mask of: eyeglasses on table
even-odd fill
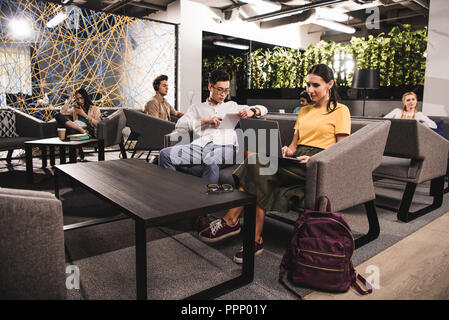
[[[232,192],[234,189],[234,187],[230,184],[207,184],[207,193],[217,193]]]

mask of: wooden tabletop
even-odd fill
[[[235,189],[234,192],[213,194],[207,193],[207,182],[203,179],[186,174],[165,169],[138,159],[123,159],[118,160],[84,163],[65,164],[56,166],[56,171],[60,171],[71,177],[99,196],[111,202],[128,214],[144,222],[147,226],[161,224],[172,221],[178,218],[213,212],[234,207],[255,203],[255,197]]]

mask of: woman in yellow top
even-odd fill
[[[329,67],[323,64],[319,64],[312,67],[309,71],[306,79],[307,85],[307,91],[315,104],[302,107],[300,111],[294,128],[295,132],[291,144],[282,148],[284,156],[296,157],[299,161],[284,160],[280,162],[277,172],[273,175],[260,175],[260,169],[264,166],[257,161],[247,160],[235,170],[233,174],[236,184],[240,190],[256,195],[257,201],[256,212],[255,255],[262,253],[263,249],[262,231],[266,211],[272,211],[287,212],[292,209],[298,209],[305,194],[306,165],[310,157],[336,143],[350,134],[351,125],[349,109],[345,105],[338,103],[333,73]],[[228,211],[225,216],[210,223],[209,227],[200,232],[200,239],[206,242],[215,242],[236,234],[240,232],[239,217],[244,207],[237,207]],[[243,259],[242,249],[234,255],[234,262],[242,263]]]

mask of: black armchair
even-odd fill
[[[114,112],[99,122],[97,128],[97,138],[104,141],[104,147],[119,145],[122,156],[125,160],[127,158],[126,153],[124,148],[122,131],[126,125],[126,118],[124,113],[122,109],[119,109]]]
[[[37,139],[49,138],[56,135],[56,122],[45,122],[25,113],[10,107],[7,107],[0,109],[0,118],[4,120],[0,122],[0,132],[3,132],[0,136],[0,151],[8,151],[6,160],[8,164],[11,164],[12,154],[15,149],[24,149],[24,142]]]
[[[157,118],[135,110],[128,109],[124,109],[127,123],[131,130],[137,137],[137,142],[134,148],[133,157],[135,152],[139,150],[149,151],[160,150],[164,147],[164,137],[175,129],[175,123]]]

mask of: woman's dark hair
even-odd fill
[[[308,95],[307,90],[306,92],[305,90],[301,92],[299,96],[299,98],[303,98],[306,99],[306,100],[309,105],[312,101],[312,98],[311,100],[309,93]]]
[[[217,82],[224,81],[230,81],[230,75],[226,72],[222,70],[213,70],[209,75],[209,79],[208,77],[209,85],[210,83],[213,87]]]
[[[160,83],[165,80],[166,81],[168,81],[168,76],[166,75],[160,75],[154,79],[153,83],[153,87],[155,91],[158,91],[159,89]]]
[[[79,94],[83,97],[84,101],[84,106],[88,108],[89,109],[91,105],[93,105],[92,101],[87,92],[84,88],[81,88],[77,90],[76,89],[75,94]]]
[[[319,76],[327,83],[334,79],[334,75],[332,69],[327,66],[328,65],[322,64],[317,64],[310,68],[307,74],[313,74]],[[332,112],[336,109],[338,101],[338,96],[337,89],[335,81],[334,80],[334,84],[330,90],[330,97],[329,101],[327,105],[327,109],[328,113]],[[333,105],[333,109],[331,106],[331,101]]]

